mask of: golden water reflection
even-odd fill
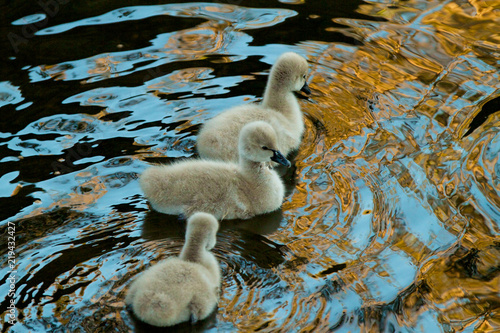
[[[402,299],[406,307],[403,313],[394,313],[394,320],[416,328],[424,313],[439,313],[438,321],[459,330],[469,327],[492,332],[498,323],[499,286],[498,263],[495,258],[498,250],[499,185],[497,180],[498,160],[498,132],[494,118],[469,137],[462,138],[474,114],[480,111],[481,104],[499,95],[498,63],[478,52],[477,47],[492,47],[498,55],[498,33],[493,31],[492,18],[498,20],[499,14],[488,4],[486,10],[474,12],[469,5],[445,4],[428,2],[425,9],[403,8],[399,11],[381,10],[386,4],[365,4],[359,8],[364,13],[384,16],[389,22],[336,20],[350,27],[344,31],[365,43],[359,48],[333,45],[312,61],[316,64],[311,85],[318,95],[312,97],[317,104],[306,104],[305,111],[325,128],[319,146],[311,136],[306,136],[297,165],[301,183],[284,207],[291,212],[291,222],[275,237],[292,248],[295,256],[328,269],[328,265],[349,262],[348,267],[334,274],[334,278],[343,282],[345,289],[353,289],[363,300],[365,307],[389,303],[395,299]],[[365,210],[358,206],[372,201],[373,212],[360,229],[355,223]],[[369,324],[370,330],[383,331],[388,327],[378,319]],[[332,263],[317,258],[332,257],[327,244],[335,248],[336,260]],[[379,317],[380,311],[367,311],[364,320]],[[461,276],[464,269],[476,272],[474,277]],[[340,172],[341,177],[328,177],[332,169]],[[294,277],[294,272],[283,269],[282,275]],[[399,270],[392,268],[395,262],[400,262]],[[356,253],[352,258],[345,258],[348,253]],[[342,219],[344,209],[349,219]]]

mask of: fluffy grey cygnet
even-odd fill
[[[126,303],[130,305],[138,318],[147,323],[156,326],[171,326],[190,320],[194,322],[205,319],[213,312],[217,305],[221,280],[219,265],[215,257],[210,251],[215,246],[218,227],[218,222],[212,215],[198,212],[192,215],[188,221],[184,247],[179,257],[172,257],[162,261],[143,272],[132,284],[126,298]]]
[[[306,82],[308,67],[307,61],[301,56],[293,52],[288,52],[281,55],[271,69],[265,91],[263,100],[261,104],[250,104],[233,107],[221,113],[204,124],[197,137],[197,149],[200,157],[226,161],[238,161],[238,137],[243,126],[253,121],[266,121],[273,127],[277,135],[278,143],[277,147],[285,156],[291,151],[297,149],[301,142],[304,129],[303,115],[294,92],[300,90],[309,94],[310,90]]]
[[[153,209],[166,214],[182,214],[189,216],[195,212],[202,211],[212,214],[218,219],[246,219],[256,215],[274,211],[281,206],[284,196],[284,185],[277,173],[269,168],[268,164],[272,161],[289,167],[290,163],[278,149],[276,133],[271,125],[262,121],[256,121],[244,126],[241,132],[239,140],[239,163],[205,160],[190,160],[162,166],[155,166],[148,169],[140,176],[140,185]]]

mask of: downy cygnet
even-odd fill
[[[179,257],[171,257],[152,266],[145,271],[132,283],[126,298],[126,302],[132,309],[138,318],[147,323],[156,326],[171,326],[190,320],[194,322],[205,319],[213,312],[217,305],[221,280],[220,267],[214,255],[210,250],[215,246],[218,227],[218,221],[210,214],[198,212],[188,218],[185,242]]]
[[[155,166],[148,169],[140,176],[140,185],[153,209],[166,214],[183,214],[188,217],[195,212],[202,211],[212,214],[218,219],[246,219],[256,215],[274,211],[281,206],[284,196],[284,187],[282,181],[276,172],[268,167],[271,161],[290,167],[290,163],[278,149],[276,133],[271,125],[262,121],[257,121],[245,125],[240,134],[239,143],[239,163],[205,160],[189,160],[161,166]]]

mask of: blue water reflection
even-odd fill
[[[37,31],[37,35],[57,34],[80,26],[106,24],[143,19],[158,15],[168,15],[178,17],[193,17],[207,19],[208,21],[191,29],[178,31],[171,33],[160,34],[151,42],[152,46],[132,51],[112,52],[96,55],[90,58],[66,62],[55,65],[45,65],[30,69],[30,77],[32,82],[38,82],[53,78],[57,80],[84,80],[88,83],[130,74],[140,70],[150,70],[147,75],[155,74],[154,68],[177,61],[190,61],[202,58],[210,54],[229,54],[229,61],[236,61],[245,56],[262,53],[242,53],[242,49],[246,49],[253,38],[241,31],[250,29],[263,28],[275,25],[292,16],[297,15],[294,11],[282,9],[265,9],[247,8],[220,4],[198,3],[190,4],[173,4],[158,6],[146,6],[122,8],[100,16]]]

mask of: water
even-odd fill
[[[200,125],[228,106],[260,100],[271,63],[284,51],[296,51],[307,58],[311,66],[309,83],[314,93],[309,100],[301,100],[307,128],[303,143],[296,155],[294,173],[284,176],[290,192],[280,211],[246,221],[224,221],[215,250],[223,271],[222,295],[216,314],[195,326],[181,325],[177,331],[236,332],[495,332],[500,330],[500,185],[499,181],[500,119],[498,112],[500,52],[500,1],[383,1],[326,3],[317,1],[178,3],[163,4],[109,1],[95,4],[56,0],[34,4],[20,1],[14,9],[2,4],[0,108],[0,171],[2,229],[0,286],[3,332],[102,332],[155,331],[135,319],[124,307],[124,298],[131,279],[150,265],[170,255],[178,255],[183,243],[184,221],[150,211],[137,183],[137,176],[152,162],[166,163],[195,155],[195,137]],[[17,308],[15,325],[8,324],[10,298]],[[14,277],[14,298],[10,296],[10,277]],[[15,235],[15,244],[8,244],[9,231]]]

